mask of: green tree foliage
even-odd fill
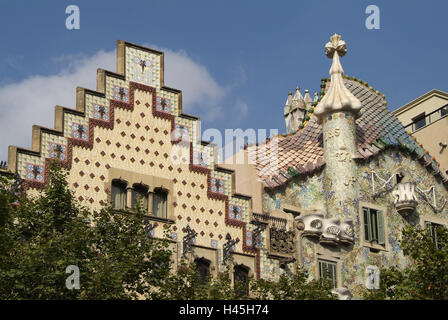
[[[437,246],[434,241],[429,230],[410,226],[402,231],[402,240],[400,244],[404,254],[409,258],[411,262],[409,266],[401,270],[395,267],[380,270],[381,278],[379,290],[371,290],[365,292],[365,299],[392,299],[396,300],[413,299],[438,299],[436,300],[448,299],[448,231],[445,227],[440,226],[436,229],[437,237]]]
[[[119,214],[107,208],[98,213],[92,213],[78,204],[68,187],[66,179],[67,173],[57,163],[53,163],[48,184],[39,197],[31,198],[23,195],[20,199],[9,189],[6,181],[2,179],[0,189],[1,222],[0,255],[0,299],[127,299],[147,295],[151,286],[158,285],[161,279],[168,274],[171,253],[167,248],[167,241],[149,239],[140,208],[135,214]],[[76,265],[80,271],[80,290],[67,290],[65,283],[68,275],[65,268],[70,265]],[[12,205],[17,199],[20,203],[16,208]]]
[[[296,272],[292,275],[282,274],[280,277],[278,282],[261,279],[252,282],[251,288],[256,299],[260,299],[264,300],[268,299],[279,300],[331,300],[336,299],[336,295],[332,294],[332,287],[330,282],[326,279],[317,280],[313,278],[310,282],[308,272],[301,267],[297,267]]]
[[[231,284],[231,279],[229,269],[215,277],[209,276],[205,282],[203,282],[194,263],[189,264],[185,261],[182,261],[175,272],[171,273],[168,277],[165,278],[162,285],[158,287],[156,291],[151,294],[151,298],[156,299],[183,300],[212,300],[237,299],[242,297],[235,294]]]
[[[194,263],[190,264],[184,261],[178,267],[174,266],[166,232],[165,240],[157,240],[149,237],[141,205],[137,204],[134,212],[118,212],[106,207],[99,212],[92,212],[78,203],[69,187],[66,178],[68,173],[56,162],[51,165],[49,182],[40,195],[32,197],[11,188],[11,182],[0,177],[0,299],[133,299],[137,298],[190,300],[209,299],[334,299],[329,282],[313,280],[309,282],[307,273],[299,268],[294,275],[282,275],[279,282],[249,279],[251,290],[249,298],[246,294],[246,284],[237,282],[234,288],[231,280],[233,276],[229,268],[215,277],[210,277],[204,282],[200,277]],[[78,266],[80,273],[80,288],[69,290],[66,286],[67,273],[66,268],[70,265]]]

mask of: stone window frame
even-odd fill
[[[112,186],[112,181],[117,180],[124,182],[127,186],[127,199],[126,210],[132,211],[132,201],[131,190],[134,185],[142,185],[147,187],[148,195],[152,194],[155,189],[161,189],[167,192],[167,218],[162,218],[155,216],[152,212],[152,196],[148,196],[148,210],[145,217],[151,220],[159,221],[172,224],[175,220],[174,206],[173,204],[175,200],[174,189],[174,184],[172,180],[151,175],[147,175],[127,170],[115,168],[109,168],[109,178],[105,183],[105,190],[111,190]],[[108,192],[107,199],[108,203],[112,203],[111,192]]]
[[[235,284],[236,274],[239,269],[240,270],[244,273],[246,278],[244,292],[247,297],[250,295],[250,268],[247,266],[243,264],[239,265],[234,265],[233,268],[232,276],[233,284],[233,289],[236,294],[237,292],[237,287],[236,289]]]
[[[445,219],[443,219],[438,217],[426,216],[422,216],[420,220],[420,226],[423,228],[425,228],[425,223],[428,222],[429,222],[442,225],[446,227],[448,227],[448,221]]]
[[[199,279],[200,278],[200,283],[206,283],[210,278],[211,273],[210,271],[211,261],[207,259],[200,257],[202,258],[198,258],[194,259],[194,263],[197,269]],[[202,267],[205,271],[206,270],[205,278],[202,277]]]
[[[217,249],[215,248],[211,248],[199,245],[192,245],[192,253],[189,257],[189,261],[192,262],[196,262],[194,261],[198,259],[202,259],[208,261],[209,261],[210,265],[209,266],[209,276],[212,277],[216,277],[218,274],[218,256]]]
[[[420,225],[422,229],[425,229],[426,227],[426,223],[431,223],[441,225],[445,227],[446,228],[448,228],[448,221],[444,219],[437,217],[427,217],[425,216],[420,219]]]
[[[140,189],[141,191],[145,190],[146,202],[146,208],[149,212],[149,205],[151,201],[150,200],[149,194],[150,194],[149,190],[149,186],[143,183],[133,183],[128,189],[132,190],[131,191],[131,207],[129,207],[132,211],[133,209],[134,204],[133,201],[133,196],[132,192],[133,190],[139,192],[136,190]],[[128,194],[127,196],[129,196],[129,191]]]
[[[114,210],[125,210],[127,206],[128,200],[128,195],[127,190],[128,186],[128,182],[122,179],[116,178],[110,180],[110,192],[108,195],[109,198],[108,201],[111,205]],[[114,185],[117,187],[125,189],[124,190],[124,194],[125,198],[124,205],[125,208],[118,208],[117,209],[116,204],[112,198]]]
[[[340,263],[340,262],[335,259],[330,259],[326,257],[318,257],[316,261],[317,266],[316,267],[317,279],[321,280],[322,279],[320,273],[320,265],[322,262],[325,263],[329,263],[334,264],[335,268],[335,276],[336,276],[334,289],[335,289],[342,286],[340,284],[341,280]]]
[[[160,219],[167,219],[168,217],[168,200],[169,202],[168,196],[170,192],[166,188],[162,187],[155,187],[150,194],[152,195],[150,198],[149,202],[148,200],[148,209],[150,205],[151,210],[150,213],[153,214],[151,215]],[[166,197],[166,218],[155,215],[154,210],[154,201],[153,203],[154,198],[154,194],[159,192],[164,193],[165,193]]]
[[[388,211],[389,211],[387,206],[381,205],[376,204],[368,202],[360,202],[359,205],[359,211],[358,209],[360,223],[359,228],[360,235],[359,236],[361,246],[378,251],[384,251],[389,252],[388,231],[388,225],[387,221]],[[363,209],[364,207],[383,212],[383,220],[384,238],[384,245],[381,245],[369,242],[365,240],[364,229],[364,218]]]
[[[234,268],[237,266],[242,266],[248,269],[248,278],[250,281],[250,278],[254,278],[255,276],[254,270],[256,270],[256,261],[255,256],[251,256],[251,255],[233,252],[232,253],[232,259],[230,264],[229,275],[231,279],[231,285],[233,289],[234,287]],[[248,288],[249,293],[248,297],[252,297],[252,291],[251,293],[250,282],[249,285],[249,290]]]
[[[344,287],[343,286],[342,268],[341,249],[339,248],[330,248],[324,247],[317,243],[315,261],[313,262],[315,267],[315,279],[320,279],[319,266],[320,261],[335,263],[336,265],[336,288]]]

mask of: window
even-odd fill
[[[154,190],[153,199],[153,214],[158,217],[163,218],[167,218],[167,192],[159,188]]]
[[[135,184],[131,192],[132,206],[133,209],[135,209],[138,201],[139,202],[140,201],[143,210],[146,211],[148,210],[148,188],[140,184]]]
[[[239,265],[234,267],[234,290],[237,295],[242,296],[248,296],[249,292],[249,272],[248,268],[244,266]]]
[[[418,116],[413,119],[414,125],[414,130],[417,130],[425,126],[426,126],[426,120],[425,113],[422,114]]]
[[[440,224],[426,221],[428,222],[425,222],[425,228],[428,229],[429,229],[432,239],[438,249],[440,249],[440,244],[438,241],[437,232],[437,228],[443,226]]]
[[[441,108],[441,117],[443,117],[447,115],[448,115],[448,106],[445,106]]]
[[[127,198],[126,193],[126,183],[122,181],[118,180],[113,180],[112,182],[111,195],[112,205],[114,209],[121,209],[121,210],[126,208]]]
[[[364,235],[364,241],[374,243],[381,245],[385,245],[384,219],[382,211],[364,207],[363,209]]]
[[[319,279],[328,279],[331,283],[333,288],[337,288],[337,282],[336,263],[332,262],[320,260],[318,261],[319,265]]]
[[[196,259],[195,261],[197,272],[198,277],[201,283],[206,283],[209,276],[209,271],[210,263],[208,260],[201,258],[200,259]]]

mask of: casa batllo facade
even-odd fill
[[[399,121],[389,112],[385,98],[365,82],[344,76],[339,59],[347,52],[345,42],[336,34],[326,46],[326,54],[333,62],[330,70],[331,78],[322,80],[320,94],[311,99],[308,91],[303,98],[298,88],[294,97],[290,94],[283,109],[288,134],[273,137],[264,143],[248,147],[234,156],[235,163],[222,165],[216,163],[216,146],[200,139],[200,118],[182,113],[182,91],[164,86],[164,53],[122,41],[117,41],[117,73],[98,69],[96,91],[76,87],[76,110],[56,105],[54,129],[33,125],[31,149],[9,146],[8,170],[24,179],[30,193],[38,192],[47,184],[50,160],[59,159],[69,170],[69,183],[79,201],[97,211],[110,203],[117,211],[134,208],[137,199],[141,199],[152,227],[150,237],[163,238],[164,226],[170,226],[171,245],[177,260],[185,257],[197,263],[202,273],[215,275],[230,265],[234,280],[245,280],[249,276],[276,280],[283,273],[293,273],[297,264],[303,265],[314,278],[329,277],[341,298],[359,297],[362,289],[378,287],[379,266],[404,266],[410,262],[403,256],[398,243],[401,229],[408,224],[431,227],[436,224],[446,225],[448,209],[444,202],[447,197],[448,177],[441,172],[436,162],[407,133]]]

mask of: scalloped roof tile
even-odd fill
[[[249,158],[255,162],[255,167],[259,176],[269,188],[279,187],[289,180],[284,173],[291,178],[298,173],[307,174],[323,167],[325,163],[323,156],[322,126],[317,121],[317,117],[313,115],[306,126],[295,134],[284,137],[280,136],[276,139],[272,139],[268,142],[259,146],[255,145],[248,147]],[[356,132],[358,147],[356,158],[365,159],[377,154],[387,147],[394,146],[405,147],[410,151],[418,154],[425,153],[407,132],[401,123],[387,108],[387,103],[383,97],[373,91],[365,85],[351,79],[346,78],[343,83],[362,103],[361,117],[356,120]],[[444,180],[448,179],[440,170],[436,170],[437,164],[431,162],[431,157],[425,157],[428,166],[432,166],[435,174],[440,174]],[[275,155],[271,146],[274,140],[278,142],[278,160],[275,162]]]

